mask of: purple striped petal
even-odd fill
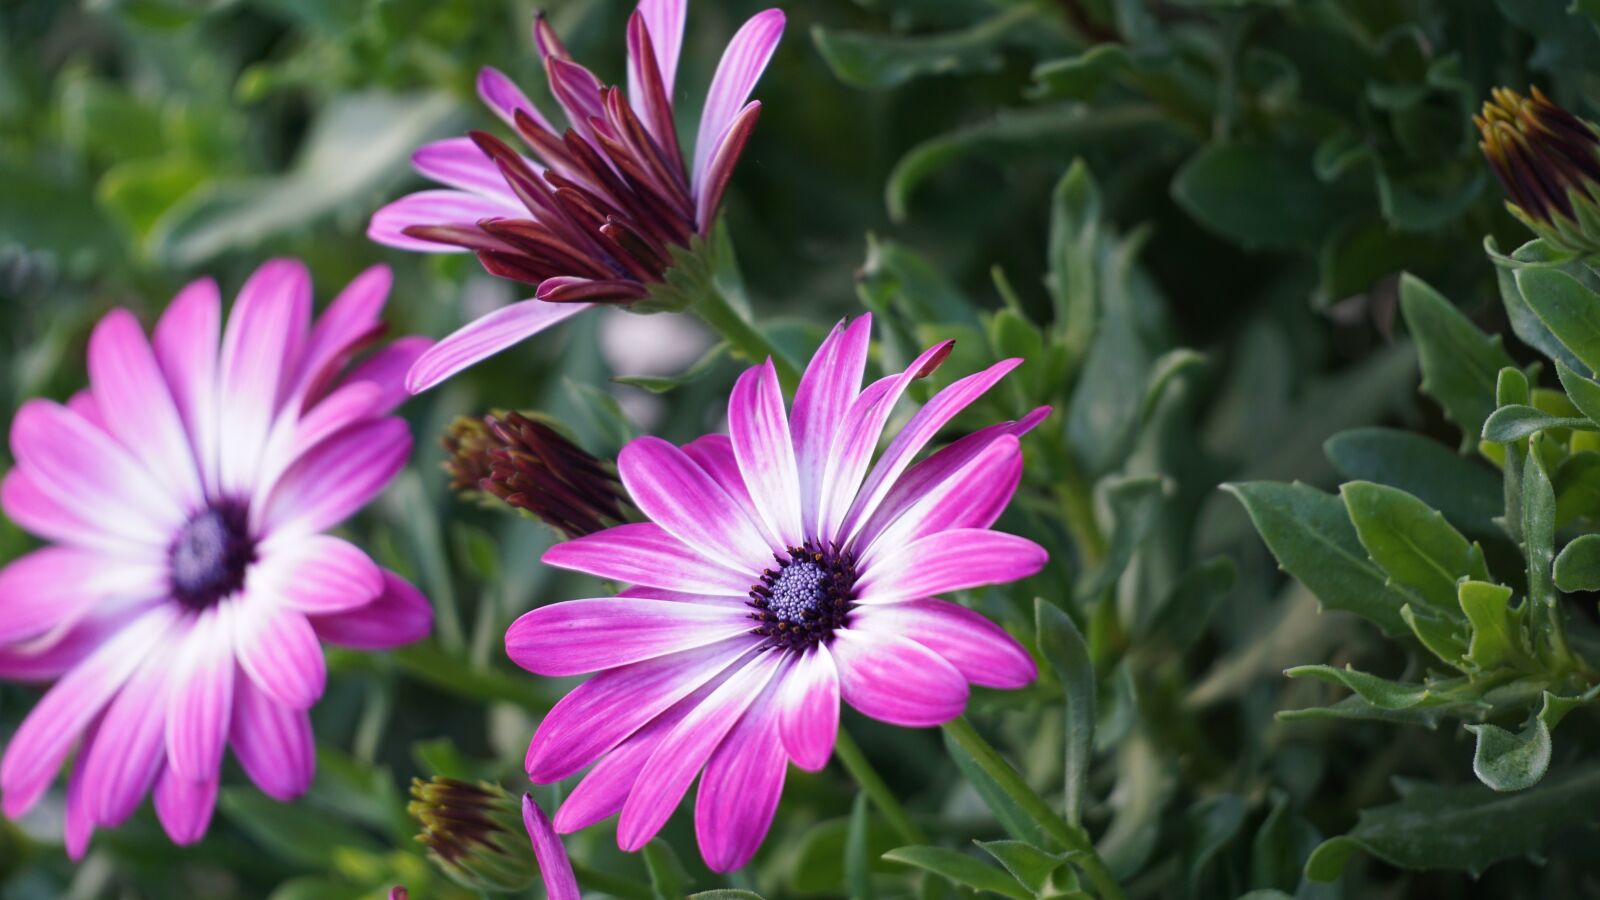
[[[531,796],[524,794],[522,804],[523,817],[548,900],[581,900],[581,894],[567,854],[545,813],[532,800]]]
[[[739,466],[730,436],[721,434],[707,434],[681,447],[685,454],[702,468],[732,498],[736,501],[746,517],[757,526],[768,545],[776,547],[787,546],[765,523],[757,511]],[[749,579],[741,574],[741,583]]]
[[[701,182],[696,191],[696,218],[700,235],[709,234],[715,224],[716,214],[736,166],[757,124],[762,106],[759,101],[752,101],[741,109],[718,140],[712,151]]]
[[[617,829],[618,846],[626,852],[637,851],[654,836],[666,822],[698,773],[724,738],[769,682],[783,660],[779,653],[760,654],[741,666],[704,701],[691,710],[663,740],[644,767],[622,810]]]
[[[769,532],[776,535],[784,547],[799,546],[804,539],[799,481],[793,443],[775,368],[770,359],[764,364],[747,370],[736,383],[729,402],[729,428],[732,447],[745,483],[760,518]]]
[[[922,599],[893,604],[862,606],[852,613],[851,628],[857,631],[901,636],[921,644],[947,660],[971,683],[993,688],[1016,689],[1031,683],[1037,676],[1037,667],[1031,655],[1016,639],[983,615],[954,603],[935,599]]]
[[[202,486],[183,421],[151,347],[135,317],[125,309],[115,309],[99,321],[90,338],[88,353],[89,378],[95,402],[107,430],[188,509],[197,506],[202,496]]]
[[[550,303],[534,299],[511,304],[477,319],[443,339],[421,355],[407,374],[406,387],[413,394],[421,393],[463,370],[589,308],[587,303]]]
[[[342,646],[362,650],[384,650],[416,642],[428,636],[434,615],[426,597],[411,584],[389,570],[381,570],[384,590],[376,599],[358,608],[334,614],[313,616],[310,620],[320,639]]]
[[[545,61],[551,92],[566,114],[570,128],[592,145],[600,143],[595,139],[593,119],[605,120],[605,112],[601,94],[602,82],[585,67],[569,59],[550,55]]]
[[[274,488],[265,504],[253,510],[261,526],[258,532],[267,535],[316,533],[333,527],[361,509],[390,483],[403,467],[411,449],[410,429],[402,419],[387,418],[354,424],[320,443],[289,467]]]
[[[927,647],[901,636],[846,628],[837,631],[831,649],[838,666],[843,699],[861,713],[884,722],[909,727],[926,727],[941,724],[961,715],[969,692],[966,680],[953,665]]]
[[[221,300],[216,282],[207,278],[190,283],[172,301],[156,326],[153,338],[154,352],[186,427],[193,454],[207,490],[216,488],[219,439],[216,402],[218,355],[221,331]]]
[[[415,151],[412,157],[413,166],[420,173],[438,183],[476,195],[497,199],[511,206],[521,206],[520,202],[509,188],[499,167],[470,137],[457,137],[429,143]],[[524,159],[526,163],[534,172],[541,172],[544,168],[533,161]]]
[[[217,779],[200,782],[193,782],[178,775],[169,767],[163,769],[157,780],[154,798],[154,803],[159,820],[171,840],[182,847],[195,843],[205,835],[215,808],[219,784]]]
[[[768,832],[782,792],[788,760],[779,731],[778,682],[771,682],[710,757],[700,781],[695,807],[695,827],[701,854],[710,869],[716,872],[728,872],[743,866],[753,857]]]
[[[353,368],[343,382],[347,385],[363,382],[379,386],[380,394],[376,404],[376,414],[383,415],[390,413],[411,395],[405,384],[406,374],[434,343],[429,337],[409,336],[393,341]]]
[[[820,771],[832,755],[838,729],[840,702],[840,689],[837,667],[827,646],[817,645],[800,657],[783,677],[783,690],[779,698],[781,735],[784,746],[796,765],[808,771]]]
[[[545,131],[555,131],[548,120],[513,81],[498,69],[488,66],[478,69],[478,97],[505,123],[513,128],[517,128],[517,111],[520,110],[542,126]]]
[[[0,482],[0,507],[11,521],[32,534],[58,543],[86,548],[108,556],[164,562],[169,533],[138,527],[138,522],[127,522],[113,516],[96,515],[97,507],[80,505],[68,497],[59,497],[41,487],[37,476],[30,474],[26,468],[19,466],[8,471]]]
[[[162,762],[168,702],[164,660],[152,655],[127,682],[108,706],[91,739],[87,737],[78,754],[85,757],[80,788],[84,795],[83,801],[95,824],[117,826],[133,813],[154,783]]]
[[[568,796],[556,813],[555,826],[560,833],[573,833],[620,812],[640,773],[660,743],[685,716],[707,698],[716,685],[715,680],[703,686],[654,718],[600,758]]]
[[[376,385],[357,383],[345,386],[326,397],[313,408],[299,416],[285,415],[279,416],[268,438],[249,505],[255,509],[266,501],[285,470],[313,447],[342,429],[374,415],[382,392]]]
[[[94,815],[85,786],[86,768],[98,731],[98,721],[89,726],[75,759],[68,783],[64,815],[64,843],[69,859],[76,863],[84,856],[95,828]]]
[[[843,321],[837,324],[809,363],[796,391],[790,423],[802,496],[805,533],[817,534],[817,515],[828,458],[837,432],[846,412],[860,391],[870,343],[871,313],[859,317],[846,327]]]
[[[263,793],[277,800],[287,802],[304,793],[311,783],[315,769],[315,747],[309,715],[306,711],[292,709],[275,701],[245,677],[236,680],[229,742],[237,759],[247,775]]]
[[[524,218],[528,213],[521,203],[501,198],[497,195],[480,195],[457,190],[434,189],[410,194],[386,205],[373,214],[367,232],[369,239],[384,245],[416,252],[447,253],[465,252],[465,247],[412,237],[403,233],[406,228],[414,226],[455,225],[474,227],[479,220],[490,218]]]
[[[668,98],[672,97],[682,43],[687,4],[686,0],[641,0],[637,7],[649,33],[664,92]],[[640,98],[643,92],[634,75],[633,61],[630,57],[628,94],[630,98]]]
[[[0,678],[27,683],[47,683],[61,678],[86,660],[110,639],[118,634],[128,625],[153,607],[166,604],[165,597],[114,609],[112,612],[91,614],[78,624],[56,637],[32,640],[27,643],[0,646]]]
[[[542,721],[529,746],[525,764],[529,778],[539,784],[563,780],[583,768],[666,709],[701,686],[751,650],[758,638],[739,637],[706,647],[602,672],[567,694]]]
[[[770,564],[775,550],[731,496],[679,448],[659,438],[648,436],[631,441],[619,454],[618,465],[621,478],[636,506],[660,526],[706,558],[754,575]]]
[[[90,611],[112,600],[161,597],[167,592],[167,568],[157,560],[127,561],[108,558],[100,553],[62,546],[48,546],[22,556],[0,570],[0,644],[10,644],[72,629]]]
[[[521,616],[506,630],[505,643],[508,658],[533,674],[555,677],[583,674],[634,663],[711,644],[750,631],[751,625],[747,609],[729,605],[685,603],[647,599],[613,597],[567,601],[540,607]]]
[[[294,709],[306,709],[320,699],[326,683],[326,668],[323,653],[315,632],[303,613],[282,605],[270,597],[248,596],[239,605],[238,625],[236,633],[237,657],[240,666],[255,685],[279,703]]]
[[[352,355],[380,333],[383,326],[380,318],[393,282],[392,270],[385,264],[370,266],[345,286],[314,324],[299,365],[299,375],[290,394],[310,404],[318,402],[330,387],[333,377]]]
[[[226,495],[247,495],[253,484],[271,426],[284,393],[285,372],[308,335],[312,286],[307,268],[296,260],[278,259],[263,264],[247,279],[231,312],[224,334],[220,362],[220,410],[219,485]]]
[[[983,529],[954,529],[933,534],[899,548],[865,571],[856,586],[859,603],[890,603],[926,597],[991,584],[1006,583],[1031,576],[1043,568],[1049,557],[1045,549],[1027,538]]]
[[[919,498],[898,510],[900,514],[874,535],[863,527],[854,544],[859,547],[866,545],[859,555],[862,568],[870,568],[877,559],[930,534],[957,528],[987,528],[1002,512],[1020,483],[1024,461],[1017,437],[1007,434],[994,439],[964,466],[930,488]]]
[[[642,585],[690,594],[745,598],[759,573],[740,573],[701,558],[697,552],[652,521],[622,525],[554,545],[543,555],[542,562],[548,565],[574,570],[626,584]]]
[[[905,427],[897,433],[858,493],[843,526],[843,536],[848,540],[871,515],[915,457],[952,418],[981,396],[1003,376],[1021,364],[1021,359],[1013,358],[1001,362],[982,372],[962,378],[937,394],[915,414]]]
[[[698,195],[703,187],[714,149],[742,108],[767,64],[783,32],[786,18],[780,9],[768,9],[755,15],[744,24],[727,45],[712,81],[703,110],[695,148],[692,183]]]
[[[281,541],[268,541],[261,547],[260,560],[250,571],[252,589],[258,584],[270,595],[280,597],[292,607],[312,616],[341,612],[369,604],[385,589],[382,571],[360,548],[336,536],[318,534]]]
[[[172,689],[172,702],[165,726],[167,762],[177,774],[193,782],[217,779],[232,713],[235,675],[233,621],[234,601],[224,601],[199,614],[182,645]]]

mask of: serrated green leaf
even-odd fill
[[[944,33],[913,36],[836,31],[819,25],[812,27],[812,37],[817,50],[837,78],[857,88],[880,89],[894,87],[918,77],[994,70],[1001,64],[1004,45],[1021,27],[1040,28],[1037,9],[1026,4],[1020,4],[962,30]]]
[[[1514,364],[1501,345],[1499,338],[1485,335],[1439,293],[1419,279],[1406,274],[1400,285],[1401,310],[1418,351],[1423,373],[1422,390],[1440,404],[1446,414],[1463,432],[1463,449],[1475,444],[1484,427],[1484,422],[1495,409],[1495,390],[1498,371]]]
[[[1351,482],[1342,486],[1340,492],[1359,539],[1373,561],[1395,581],[1417,591],[1420,596],[1449,619],[1459,611],[1456,586],[1459,580],[1466,577],[1487,578],[1481,553],[1447,522],[1444,516],[1415,497],[1399,489],[1369,482]]]
[[[941,730],[941,736],[946,752],[955,763],[965,780],[972,785],[984,803],[1005,830],[1015,838],[1036,846],[1046,843],[1046,835],[1041,825],[1025,812],[967,751],[951,738],[947,730]]]
[[[1522,654],[1519,627],[1508,605],[1513,593],[1510,587],[1469,580],[1460,583],[1458,597],[1459,603],[1472,628],[1467,660],[1482,670],[1494,668]]]
[[[894,849],[883,855],[885,859],[916,867],[936,874],[957,885],[994,893],[1017,900],[1033,900],[1033,895],[1022,887],[1015,878],[1005,871],[985,864],[975,858],[964,853],[940,847],[913,845]]]
[[[1526,302],[1517,283],[1515,271],[1525,265],[1549,265],[1553,261],[1542,240],[1535,240],[1515,250],[1510,257],[1501,255],[1493,237],[1488,235],[1485,239],[1485,249],[1495,264],[1499,293],[1513,331],[1520,340],[1549,357],[1575,367],[1580,364],[1579,360],[1560,342]]]
[[[1038,597],[1035,601],[1035,616],[1039,649],[1062,685],[1064,696],[1065,759],[1063,788],[1065,815],[1070,824],[1080,824],[1086,795],[1088,774],[1093,758],[1094,743],[1096,683],[1093,663],[1085,640],[1069,616],[1063,610]]]
[[[1556,338],[1592,372],[1600,371],[1600,296],[1567,273],[1556,268],[1527,267],[1516,270],[1514,276],[1519,290],[1526,303]]]
[[[1522,473],[1521,530],[1524,553],[1527,563],[1528,588],[1530,601],[1546,608],[1554,608],[1558,600],[1552,573],[1554,554],[1555,526],[1555,502],[1552,484],[1544,467],[1543,458],[1536,439],[1530,448]]]
[[[1119,76],[1133,67],[1133,58],[1121,43],[1108,42],[1094,45],[1077,56],[1044,62],[1033,70],[1034,86],[1030,94],[1037,99],[1054,98],[1090,100]]]
[[[1291,678],[1307,677],[1348,688],[1375,707],[1388,710],[1404,710],[1426,705],[1439,705],[1449,701],[1431,692],[1427,685],[1396,682],[1349,668],[1341,668],[1325,665],[1305,665],[1287,669],[1284,674]]]
[[[1554,416],[1534,407],[1519,404],[1499,407],[1484,422],[1482,439],[1497,443],[1508,443],[1521,440],[1539,432],[1554,429],[1566,429],[1588,431],[1600,430],[1600,426],[1586,418]]]

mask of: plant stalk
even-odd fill
[[[893,793],[871,765],[849,734],[841,728],[838,732],[834,749],[835,757],[868,796],[905,843],[919,845],[928,843],[927,838],[910,818]]]

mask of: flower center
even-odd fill
[[[803,546],[789,548],[786,556],[774,554],[779,568],[764,570],[759,583],[753,586],[747,603],[754,611],[750,617],[760,623],[751,631],[768,639],[768,646],[800,651],[830,639],[835,630],[846,625],[849,612],[854,606],[853,591],[857,576],[853,554],[821,549],[808,540]]]
[[[248,514],[243,504],[224,502],[207,508],[192,517],[178,532],[169,549],[169,569],[172,594],[181,604],[192,609],[205,609],[242,587],[247,568],[255,559],[255,544],[248,531]]]

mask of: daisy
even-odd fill
[[[543,561],[631,586],[615,597],[558,602],[526,613],[507,630],[507,654],[523,668],[546,677],[598,673],[561,700],[541,723],[528,749],[526,769],[533,782],[558,782],[594,765],[556,813],[555,828],[568,833],[620,812],[617,841],[624,850],[636,851],[658,832],[699,774],[695,819],[701,853],[712,870],[729,871],[750,860],[770,825],[790,760],[807,771],[825,766],[835,742],[841,700],[874,719],[909,727],[935,726],[962,714],[970,684],[1017,689],[1037,675],[1033,658],[1015,639],[981,615],[935,595],[1030,577],[1047,562],[1044,549],[1024,538],[989,530],[1019,485],[1023,463],[1018,438],[1048,414],[1048,408],[979,431],[913,463],[941,428],[1022,361],[1014,358],[953,383],[920,409],[872,462],[884,426],[909,383],[935,369],[952,349],[949,341],[928,349],[905,370],[861,388],[870,334],[870,316],[836,328],[810,363],[788,412],[771,361],[743,373],[729,402],[729,435],[709,435],[681,448],[652,436],[636,439],[619,456],[620,478],[648,521],[622,525],[556,545]]]
[[[16,464],[0,486],[0,505],[12,521],[50,543],[0,569],[0,678],[52,684],[12,736],[0,764],[0,808],[13,819],[32,809],[76,748],[67,790],[65,826],[68,853],[80,858],[95,828],[121,824],[152,790],[159,819],[175,843],[192,843],[205,833],[214,807],[225,745],[262,792],[284,801],[304,792],[312,777],[315,751],[308,710],[321,696],[326,675],[320,640],[367,650],[420,640],[431,627],[431,609],[419,592],[350,543],[323,533],[363,507],[402,469],[411,445],[407,425],[390,413],[406,395],[400,377],[429,342],[418,337],[395,341],[352,367],[352,357],[376,339],[392,276],[384,266],[368,270],[349,285],[313,326],[309,275],[298,261],[265,263],[245,284],[223,329],[219,288],[210,280],[195,281],[174,298],[149,341],[131,312],[115,309],[96,325],[87,348],[90,386],[65,405],[32,399],[16,413],[9,437]]]
[[[563,131],[548,121],[507,76],[490,67],[479,72],[478,93],[491,110],[521,137],[538,161],[482,130],[422,147],[412,158],[416,170],[446,187],[411,194],[379,210],[370,221],[369,236],[382,244],[423,252],[473,252],[490,274],[537,286],[535,298],[505,307],[466,325],[420,357],[407,378],[407,387],[416,393],[597,303],[639,304],[663,281],[684,252],[710,231],[729,179],[759,116],[761,104],[748,98],[780,39],[786,19],[777,8],[755,14],[732,38],[715,73],[702,110],[693,156],[685,160],[674,123],[674,83],[682,42],[687,0],[641,0],[627,27],[627,92],[605,84],[571,57],[541,13],[534,22],[534,39],[553,95],[563,109],[568,127]]]

